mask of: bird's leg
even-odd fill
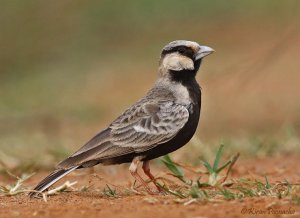
[[[163,191],[156,183],[156,179],[153,175],[150,170],[150,161],[148,160],[143,162],[143,166],[142,167],[144,172],[150,179],[156,187],[157,188],[159,192],[163,192]]]
[[[154,193],[143,179],[137,172],[138,165],[140,161],[141,157],[135,157],[132,161],[131,166],[130,164],[129,170],[132,176],[142,184],[147,192],[150,194],[154,194]]]

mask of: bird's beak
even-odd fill
[[[196,54],[196,55],[195,59],[198,60],[214,52],[215,50],[207,46],[200,46],[200,49],[199,50]]]

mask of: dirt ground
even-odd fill
[[[242,199],[230,200],[217,200],[202,202],[196,202],[189,204],[184,204],[174,196],[166,195],[127,194],[124,190],[132,185],[133,180],[126,169],[126,165],[119,166],[109,166],[96,168],[94,172],[90,170],[80,170],[68,176],[64,181],[79,181],[74,187],[78,188],[84,185],[93,187],[85,192],[79,191],[69,192],[65,192],[49,197],[47,203],[40,199],[30,199],[24,194],[7,197],[0,197],[0,218],[13,217],[70,217],[74,218],[79,217],[152,217],[171,217],[175,218],[180,217],[185,218],[192,217],[196,218],[205,217],[211,217],[215,218],[222,217],[300,217],[300,205],[294,203],[288,198],[282,198],[261,196],[259,197],[247,197]],[[246,178],[263,180],[265,175],[268,177],[270,183],[287,180],[290,184],[299,184],[300,180],[300,174],[299,155],[282,155],[277,157],[270,157],[257,159],[239,160],[231,174],[230,179]],[[106,187],[106,183],[117,190],[118,197],[114,198],[104,196],[101,192]],[[28,180],[24,185],[29,187],[34,185],[48,172],[39,172]],[[165,176],[166,169],[162,166],[154,166],[153,172],[157,176]],[[3,182],[10,182],[8,178],[4,178]],[[142,188],[137,189],[142,192]]]
[[[249,1],[203,4],[202,8],[195,4],[191,7],[179,1],[170,4],[148,3],[145,12],[138,1],[116,6],[108,1],[100,1],[96,4],[72,1],[54,1],[50,4],[40,3],[19,5],[10,0],[9,7],[0,7],[1,17],[0,54],[0,218],[23,217],[121,217],[125,218],[140,217],[204,218],[233,217],[300,217],[300,170],[299,133],[300,128],[299,55],[300,35],[298,5],[287,1],[260,4]],[[189,146],[198,148],[175,153],[182,164],[192,164],[194,160],[190,154],[212,156],[212,148],[206,149],[207,145],[219,144],[220,140],[228,141],[232,151],[241,153],[240,158],[234,166],[228,180],[246,179],[265,182],[266,176],[272,185],[287,181],[299,190],[294,200],[291,195],[281,197],[268,195],[237,198],[230,200],[219,194],[208,199],[194,201],[190,198],[180,199],[173,195],[146,195],[140,186],[135,193],[131,188],[134,183],[126,165],[114,166],[102,166],[73,172],[58,183],[55,188],[67,181],[76,182],[72,190],[48,197],[46,202],[42,199],[29,199],[25,193],[12,196],[2,196],[1,187],[15,182],[14,178],[6,175],[5,169],[20,169],[15,174],[20,176],[23,172],[36,171],[34,175],[24,182],[24,188],[31,189],[50,172],[49,167],[60,161],[81,145],[95,133],[104,128],[124,110],[142,96],[151,87],[157,76],[158,55],[161,48],[169,40],[178,38],[194,40],[214,48],[217,52],[205,60],[196,78],[202,88],[202,104],[200,125],[196,135],[200,140]],[[168,178],[181,188],[182,182],[167,174],[168,169],[161,164],[152,164],[153,174],[157,177]],[[109,197],[106,193],[108,185],[116,192],[116,196]],[[185,170],[186,177],[195,179],[199,176]],[[157,6],[149,13],[152,4]],[[161,16],[157,16],[156,12],[162,11]],[[191,14],[189,8],[197,12]],[[200,181],[207,180],[204,175]]]

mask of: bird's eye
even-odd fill
[[[181,47],[179,49],[178,47],[178,52],[182,54],[186,53],[185,52],[185,48]]]

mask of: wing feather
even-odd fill
[[[170,101],[153,101],[140,102],[127,110],[106,129],[98,134],[76,152],[58,165],[58,168],[65,168],[73,166],[90,166],[99,162],[105,159],[117,157],[131,153],[139,153],[145,151],[170,140],[180,131],[187,122],[189,117],[189,112],[187,107]]]
[[[122,147],[132,147],[137,152],[141,152],[147,150],[171,139],[181,130],[188,120],[189,116],[188,109],[184,106],[168,101],[162,102],[154,102],[137,106],[136,111],[131,109],[131,113],[124,113],[122,117],[118,119],[110,125],[111,133],[111,141],[114,145]],[[138,116],[132,116],[132,114],[136,114]]]

